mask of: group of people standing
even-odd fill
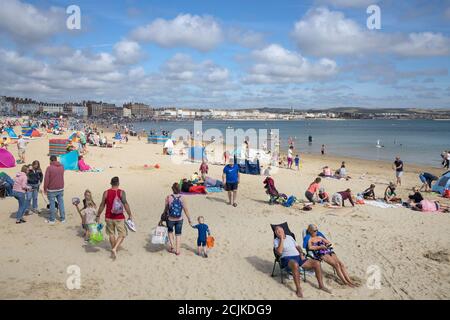
[[[64,193],[64,168],[57,160],[56,156],[50,157],[50,164],[43,175],[39,161],[35,160],[31,165],[23,165],[20,172],[17,173],[14,179],[12,191],[12,196],[18,200],[18,210],[16,214],[16,224],[26,223],[24,215],[31,215],[34,213],[39,213],[38,202],[39,193],[43,192],[47,197],[49,201],[50,218],[46,222],[50,224],[55,224],[56,216],[56,209],[58,209],[60,216],[60,222],[65,223],[65,214],[63,197]],[[43,183],[43,189],[40,188]]]

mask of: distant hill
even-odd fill
[[[338,108],[318,109],[294,109],[295,113],[303,112],[316,113],[348,113],[369,114],[392,113],[417,114],[447,114],[450,112],[450,108],[448,109],[429,109],[407,108],[364,108],[336,107]],[[292,112],[292,109],[286,108],[258,108],[257,110],[263,112],[267,112],[287,114]]]

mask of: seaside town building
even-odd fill
[[[325,110],[299,110],[292,107],[286,108],[260,108],[238,109],[191,108],[171,106],[153,108],[147,104],[134,102],[126,103],[121,107],[109,103],[92,101],[58,103],[38,102],[28,98],[0,96],[0,113],[10,115],[32,115],[36,114],[57,115],[80,117],[110,117],[148,120],[152,119],[161,120],[195,120],[206,119],[229,120],[289,120],[312,119],[450,119],[450,111],[445,109],[389,109],[337,108]]]

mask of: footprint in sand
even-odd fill
[[[430,251],[426,252],[423,256],[428,259],[441,263],[446,263],[450,262],[449,253],[447,250],[442,250],[438,251]]]

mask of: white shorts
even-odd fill
[[[398,178],[402,176],[403,175],[403,171],[396,171],[396,177]]]

